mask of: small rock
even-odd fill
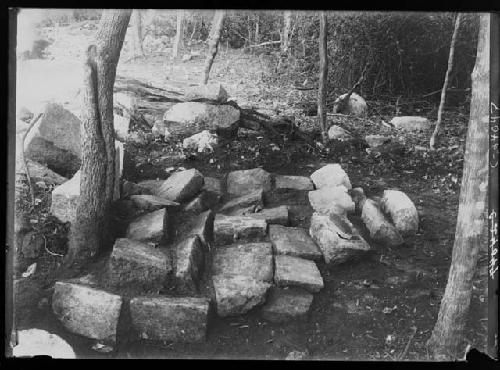
[[[352,140],[353,138],[351,133],[341,127],[337,125],[332,125],[328,131],[328,136],[329,140],[333,140],[346,141]]]
[[[272,178],[270,173],[260,168],[254,168],[256,169],[234,171],[230,172],[227,177],[227,192],[232,196],[240,196],[251,193],[257,190],[270,191],[272,184]]]
[[[116,338],[116,332],[122,304],[122,297],[101,290],[78,284],[58,281],[55,284],[52,300],[52,309],[55,315],[70,332],[84,336],[93,339],[115,342]]]
[[[213,282],[215,293],[215,297],[217,305],[217,314],[222,317],[244,314],[254,307],[264,302],[268,290],[272,285],[266,282],[260,281],[244,276],[232,276],[218,275],[213,277]]]
[[[30,329],[26,330],[19,330],[16,332],[17,338],[17,344],[13,348],[13,356],[17,357],[49,356],[53,358],[76,359],[76,355],[72,347],[64,340],[55,334],[39,329]]]
[[[155,195],[177,202],[185,201],[190,199],[200,191],[204,183],[203,175],[197,169],[191,169],[174,173],[165,181],[157,191]]]
[[[285,227],[278,225],[269,225],[269,236],[274,248],[275,254],[280,255],[288,255],[317,261],[322,258],[322,253],[316,244],[311,238],[305,229],[296,227]]]
[[[273,258],[272,247],[270,243],[246,243],[248,244],[235,245],[217,248],[213,256],[212,265],[212,272],[213,276],[219,275],[232,276],[245,276],[260,281],[272,282],[273,278]]]
[[[175,247],[176,255],[176,270],[175,275],[177,288],[180,292],[187,293],[196,293],[200,277],[203,267],[204,260],[203,245],[199,237],[196,235],[186,239]]]
[[[223,205],[219,212],[228,215],[241,215],[247,212],[253,212],[259,208],[263,208],[264,204],[264,195],[262,189],[259,189],[252,192],[242,196],[232,199]]]
[[[168,224],[168,215],[166,209],[159,209],[159,210],[140,216],[131,222],[127,230],[126,237],[130,239],[146,242],[150,242],[159,243],[163,238],[167,239],[169,237],[167,228]]]
[[[297,288],[282,289],[274,287],[270,289],[270,293],[266,303],[262,308],[262,315],[264,319],[272,322],[279,323],[304,319],[308,313],[313,300],[313,295],[309,292],[303,289]]]
[[[207,151],[212,153],[214,149],[218,144],[218,136],[215,134],[211,134],[207,129],[197,134],[191,136],[183,140],[183,148],[186,149],[196,150],[196,151],[201,153]]]
[[[275,258],[275,274],[274,279],[277,286],[280,287],[294,286],[303,288],[311,292],[319,292],[324,286],[322,277],[315,263],[312,261],[297,257],[282,255],[277,255]]]
[[[354,212],[355,208],[355,204],[349,195],[346,187],[341,185],[342,186],[329,187],[325,187],[308,193],[309,201],[312,207],[316,212],[326,214],[331,214],[329,213],[343,215]]]
[[[223,245],[226,244],[231,244],[236,241],[261,241],[266,237],[267,224],[265,220],[256,219],[248,216],[228,216],[217,214],[214,221],[214,243]]]
[[[357,116],[366,116],[367,112],[367,104],[365,100],[359,95],[355,93],[352,93],[347,104],[345,104],[343,108],[333,113],[349,114]],[[344,98],[345,98],[347,94],[343,94],[335,100],[334,105]]]
[[[431,128],[431,123],[428,119],[424,117],[414,116],[401,116],[399,117],[394,117],[390,122],[396,129],[400,129],[404,131],[423,131],[427,130]]]
[[[314,213],[311,219],[310,234],[312,238],[317,244],[322,252],[326,263],[329,264],[340,264],[350,259],[355,258],[371,250],[369,244],[360,236],[358,231],[354,227],[347,218],[334,215],[330,216]]]
[[[70,180],[56,187],[52,192],[51,213],[62,222],[68,222],[73,223],[76,219],[76,211],[80,194],[80,170]]]
[[[345,186],[348,190],[352,188],[350,181],[346,173],[339,164],[329,164],[317,170],[310,176],[317,190],[325,187],[335,187],[341,185]]]
[[[310,178],[302,176],[295,176],[275,175],[275,189],[287,189],[300,190],[309,191],[314,190],[314,186]]]
[[[369,146],[371,148],[377,148],[391,141],[391,138],[386,136],[380,135],[369,135],[365,136],[365,141]]]
[[[400,191],[394,190],[384,190],[383,196],[380,202],[380,204],[382,211],[389,215],[397,230],[404,236],[412,235],[418,231],[419,221],[418,212],[414,204],[406,194]]]
[[[156,297],[137,297],[130,300],[130,309],[132,324],[141,339],[160,341],[168,341],[184,343],[195,343],[204,342],[206,335],[209,307],[209,300],[205,298],[187,297],[169,297],[160,296]]]
[[[119,238],[115,242],[109,262],[109,270],[108,283],[112,286],[124,286],[132,283],[139,284],[147,290],[152,290],[161,288],[167,279],[167,276],[172,270],[171,262],[169,256],[161,250],[141,242],[124,238]]]

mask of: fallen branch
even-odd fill
[[[40,113],[33,117],[33,118],[29,125],[29,126],[23,136],[22,141],[22,156],[24,165],[26,170],[26,174],[30,191],[32,207],[35,207],[35,196],[33,187],[31,181],[31,179],[27,162],[25,156],[25,141],[28,134],[33,127],[38,121],[43,114],[44,113]]]
[[[413,339],[417,331],[417,327],[413,326],[412,329],[413,332],[412,333],[404,349],[404,350],[398,358],[397,360],[400,361],[402,361],[406,355],[410,347],[411,342]]]
[[[445,91],[450,92],[465,92],[471,89],[466,88],[466,89],[449,88]],[[421,96],[422,98],[425,97],[431,96],[439,93],[443,90],[441,89],[434,91],[427,94]]]
[[[282,42],[278,40],[279,41],[269,41],[254,45],[251,45],[244,48],[249,48],[260,47],[275,44],[279,44]]]

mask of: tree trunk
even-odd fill
[[[177,11],[177,25],[176,34],[173,47],[173,58],[177,58],[179,50],[179,47],[183,48],[183,42],[184,24],[183,20],[184,16],[184,11],[180,9],[178,10]]]
[[[442,114],[444,107],[449,78],[453,67],[453,59],[455,47],[456,40],[460,23],[461,15],[460,12],[456,18],[455,25],[452,37],[449,54],[448,65],[443,86],[441,93],[441,98],[439,107],[437,120],[434,131],[430,139],[430,149],[433,150],[435,149],[435,142],[437,138],[439,131],[442,119]]]
[[[78,202],[75,222],[71,226],[68,253],[64,262],[65,267],[82,267],[106,245],[112,242],[112,234],[109,228],[109,213],[114,194],[115,178],[115,139],[113,117],[113,87],[116,75],[116,69],[132,10],[108,10],[103,12],[96,36],[96,44],[89,47],[87,53],[87,60],[84,66],[84,79],[82,113],[83,128],[82,135],[82,161],[80,187],[80,196]]]
[[[142,19],[140,10],[137,9],[132,12],[133,32],[132,43],[133,47],[132,48],[133,52],[132,53],[132,57],[144,56],[144,52],[142,44],[143,36]]]
[[[291,26],[292,15],[291,11],[285,11],[284,14],[284,25],[282,42],[281,47],[282,52],[286,53],[288,51],[290,42],[290,37],[289,39]]]
[[[221,35],[224,18],[224,10],[217,10],[215,13],[210,33],[210,38],[208,44],[209,48],[208,50],[204,68],[204,72],[203,83],[207,85],[208,81],[210,72],[213,62],[218,50],[219,41]]]
[[[323,143],[327,141],[327,121],[326,106],[326,94],[328,70],[327,51],[327,33],[326,35],[327,24],[326,13],[321,11],[320,16],[320,26],[319,45],[320,67],[319,81],[318,98],[318,114],[320,125],[322,131],[322,135]]]
[[[259,25],[260,17],[258,14],[255,23],[254,43],[257,44],[260,42]]]
[[[481,237],[486,220],[485,212],[488,184],[488,145],[489,141],[488,132],[489,110],[489,51],[490,29],[490,14],[482,14],[480,20],[476,62],[472,76],[472,94],[469,123],[464,161],[464,171],[461,186],[458,216],[450,270],[447,284],[436,323],[428,343],[429,350],[435,359],[446,360],[460,359],[463,355],[461,351],[464,329],[466,325],[471,296],[472,282],[477,260]]]

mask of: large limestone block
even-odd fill
[[[168,179],[164,181],[160,188],[157,191],[155,195],[162,197],[175,202],[180,202],[188,200],[197,194],[201,189],[203,187],[204,181],[203,175],[196,169],[182,171],[173,173]]]
[[[186,293],[196,293],[203,268],[204,262],[204,249],[203,244],[198,236],[197,235],[189,237],[175,246],[176,260],[176,270],[175,272],[176,284],[178,291]]]
[[[308,193],[309,201],[313,209],[317,212],[327,214],[332,213],[342,215],[354,212],[355,208],[355,204],[352,199],[347,190],[342,184],[341,186],[329,187],[325,187]]]
[[[226,102],[228,98],[228,93],[220,83],[211,83],[206,85],[199,85],[191,87],[187,90],[184,96],[184,101],[201,102],[212,102],[222,104]]]
[[[230,200],[222,206],[219,212],[228,215],[242,215],[248,212],[252,213],[259,209],[263,208],[264,204],[264,197],[262,188],[256,190],[241,196],[239,196]]]
[[[381,208],[385,213],[389,215],[397,230],[404,236],[413,234],[418,231],[419,223],[419,219],[417,210],[414,204],[408,196],[403,192],[395,190],[385,190],[382,198],[380,202]]]
[[[271,174],[261,168],[253,168],[255,169],[233,171],[228,174],[227,179],[227,191],[231,197],[241,196],[262,189],[263,191],[267,191],[271,190],[272,184],[272,178]]]
[[[313,294],[301,288],[280,288],[274,287],[270,289],[269,297],[262,309],[262,314],[263,318],[271,322],[280,323],[304,319],[306,318],[311,306],[313,299]]]
[[[359,234],[359,233],[347,218],[334,215],[326,215],[314,213],[311,219],[311,223],[309,232],[312,238],[319,247],[323,254],[326,264],[339,264],[351,259],[359,256],[371,250],[369,245]]]
[[[167,199],[159,197],[153,195],[141,194],[131,195],[130,199],[134,204],[137,208],[144,212],[149,212],[157,210],[163,208],[167,208],[171,207],[175,208],[179,206],[180,204],[176,202],[171,201]]]
[[[431,128],[431,123],[428,119],[424,117],[414,116],[400,116],[398,117],[394,117],[390,122],[395,128],[400,129],[404,131],[423,131],[427,130]]]
[[[317,170],[310,176],[317,190],[325,187],[334,187],[342,185],[346,187],[348,190],[352,188],[351,183],[348,176],[339,164],[335,163],[336,164],[328,164]]]
[[[165,297],[139,297],[133,298],[130,302],[130,312],[132,321],[132,325],[141,339],[157,341],[165,341],[185,343],[199,343],[205,340],[207,327],[209,307],[209,300],[205,298],[187,297]]]
[[[391,246],[398,246],[402,244],[403,240],[400,234],[393,224],[388,220],[380,209],[377,203],[371,199],[367,199],[364,203],[362,208],[361,217],[365,225],[370,232],[370,236],[374,241]]]
[[[253,212],[249,213],[244,212],[242,215],[264,220],[269,224],[277,224],[287,226],[289,222],[289,210],[288,206],[278,206],[280,207],[262,209],[257,212]]]
[[[261,241],[265,238],[267,230],[267,224],[265,220],[257,219],[247,216],[228,216],[217,214],[214,220],[213,232],[214,234],[214,243],[222,245],[227,244],[231,244],[236,241]]]
[[[274,250],[277,255],[288,255],[317,261],[322,258],[322,253],[316,244],[305,229],[296,227],[286,227],[278,225],[269,225],[269,238],[273,244]]]
[[[275,189],[289,189],[302,191],[309,191],[314,190],[314,186],[310,178],[302,176],[275,175]]]
[[[159,243],[163,238],[167,239],[169,237],[168,232],[168,214],[166,209],[159,209],[159,210],[149,213],[140,216],[131,222],[127,230],[126,237],[130,239],[147,242]]]
[[[120,296],[108,293],[108,292],[83,285],[60,281],[55,283],[54,292],[52,298],[52,309],[55,315],[70,332],[84,336],[92,339],[103,340],[114,342],[116,339],[117,327],[122,304],[122,299]]]
[[[301,258],[284,255],[277,255],[275,258],[275,273],[274,278],[275,282],[278,287],[288,287],[286,286],[300,287],[314,293],[320,291],[324,286],[323,280],[315,262]]]
[[[352,93],[346,105],[336,113],[355,115],[353,116],[366,116],[367,112],[367,104],[364,98],[359,95],[355,93]],[[345,98],[347,94],[343,94],[337,98],[334,104]]]

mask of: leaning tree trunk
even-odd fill
[[[179,50],[179,47],[182,47],[183,45],[184,22],[183,21],[184,15],[184,11],[179,9],[178,11],[177,9],[177,16],[176,35],[174,40],[173,49],[173,58],[177,58]]]
[[[68,268],[73,267],[77,268],[83,266],[106,245],[112,242],[112,234],[109,227],[109,213],[114,194],[115,180],[115,140],[113,116],[113,87],[116,75],[116,69],[132,10],[105,10],[102,16],[95,39],[96,44],[89,47],[87,53],[87,58],[84,68],[84,80],[82,114],[83,125],[82,136],[82,161],[80,187],[80,196],[78,202],[75,221],[71,226],[69,240],[69,246],[64,265]]]
[[[475,270],[481,238],[486,220],[485,213],[488,185],[488,159],[489,83],[489,51],[490,29],[490,15],[484,13],[480,18],[480,23],[476,62],[472,76],[472,96],[470,110],[469,126],[466,141],[466,150],[464,158],[464,171],[461,186],[458,216],[450,270],[447,284],[436,323],[428,343],[428,347],[434,358],[448,360],[463,357],[460,351],[471,298],[472,281]]]
[[[208,50],[204,68],[204,72],[203,83],[207,85],[208,81],[210,72],[213,62],[218,50],[219,41],[221,36],[223,23],[224,19],[224,10],[217,10],[215,13],[210,33],[210,36],[208,44],[209,48]]]
[[[286,53],[288,51],[290,42],[290,33],[291,25],[292,15],[291,11],[285,11],[284,14],[284,22],[283,37],[281,47],[282,52]]]
[[[461,15],[460,12],[456,18],[455,25],[452,37],[449,54],[448,65],[442,90],[441,91],[441,98],[438,113],[437,121],[432,135],[430,139],[430,149],[433,150],[435,149],[435,142],[439,133],[440,126],[442,121],[442,114],[446,98],[446,93],[448,85],[449,79],[453,66],[453,59],[455,47],[456,40],[460,23]]]
[[[133,52],[132,53],[132,57],[144,56],[144,52],[142,43],[143,39],[143,31],[141,14],[140,10],[137,9],[132,12],[133,32],[132,39],[132,43],[133,47],[132,48]]]
[[[319,45],[320,67],[319,81],[318,98],[318,114],[322,135],[323,142],[327,142],[327,125],[326,121],[327,117],[326,110],[326,88],[328,72],[327,49],[327,32],[326,34],[327,24],[326,13],[321,11],[320,16],[320,26]]]

